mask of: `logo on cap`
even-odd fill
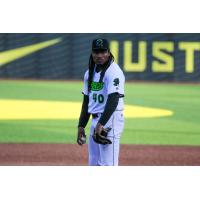
[[[103,47],[103,40],[102,39],[98,39],[96,42],[96,46],[101,47]]]

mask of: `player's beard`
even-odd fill
[[[96,64],[96,72],[98,72],[104,69],[109,63],[109,59],[103,64]]]

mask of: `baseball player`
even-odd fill
[[[124,117],[123,115],[124,103],[123,99],[124,95],[124,90],[125,78],[123,73],[119,66],[114,62],[114,58],[109,49],[109,44],[107,40],[99,38],[92,41],[92,52],[90,56],[89,63],[89,68],[86,72],[84,76],[83,103],[78,125],[77,143],[82,146],[86,141],[85,128],[89,120],[90,116],[92,116],[92,122],[89,139],[88,145],[89,161],[89,166],[117,166],[118,164],[119,153],[120,143],[120,137],[123,131],[124,125]]]

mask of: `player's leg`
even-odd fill
[[[100,158],[99,165],[104,166],[118,166],[119,153],[120,143],[120,138],[110,137],[109,138],[112,142],[112,144],[104,145],[99,145],[100,147]]]
[[[111,139],[112,143],[113,144],[104,145],[100,145],[100,165],[115,166],[119,165],[118,164],[119,157],[120,143],[120,138],[123,131],[124,125],[124,119],[123,112],[119,111],[115,111],[117,112],[114,112],[111,118],[107,124],[105,125],[112,128],[108,134],[108,138]]]
[[[92,135],[94,132],[94,128],[95,127],[91,126],[90,134],[88,144],[88,148],[89,162],[89,166],[95,166],[99,165],[98,163],[100,155],[99,148],[98,144],[94,142],[93,137],[92,139]]]

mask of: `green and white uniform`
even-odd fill
[[[123,113],[124,107],[124,90],[125,78],[123,72],[117,64],[113,62],[108,68],[105,73],[104,78],[103,76],[102,82],[99,82],[101,74],[101,72],[97,73],[94,69],[93,80],[91,87],[91,90],[88,94],[88,69],[84,76],[84,86],[83,93],[89,96],[88,112],[92,114],[96,114],[98,117],[92,119],[92,124],[90,132],[89,144],[88,148],[89,154],[89,165],[118,165],[119,149],[120,137],[123,131],[124,125],[124,117]],[[104,111],[108,96],[108,95],[113,93],[119,93],[120,97],[117,107],[115,111],[105,125],[104,128],[110,127],[111,129],[108,134],[108,138],[112,140],[112,144],[105,145],[101,145],[94,142],[92,138],[92,134],[94,133],[94,130],[99,119]]]

